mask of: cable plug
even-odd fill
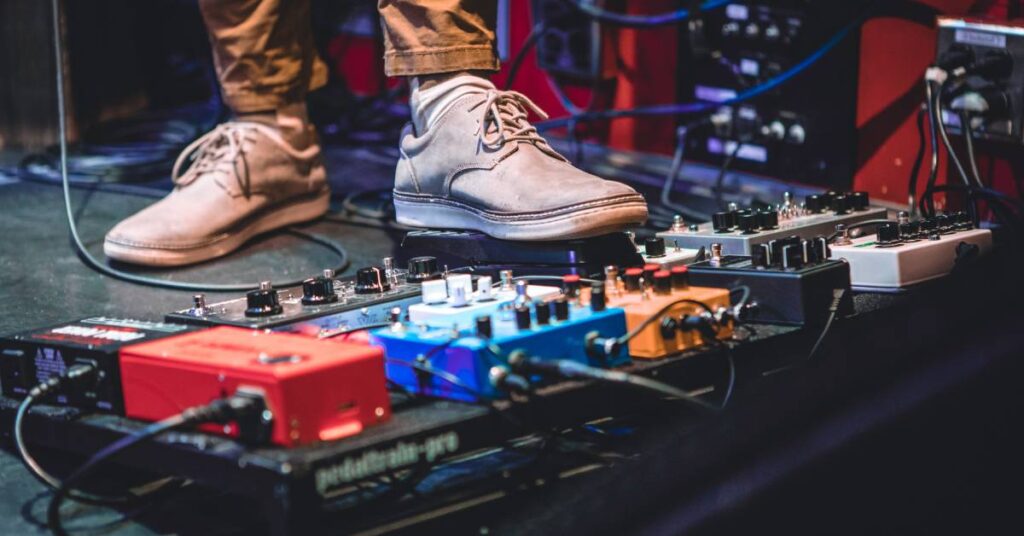
[[[501,366],[494,366],[489,371],[489,380],[494,387],[512,393],[522,394],[529,396],[532,392],[532,387],[527,379],[520,375],[512,373],[507,367]]]
[[[184,425],[195,425],[207,423],[216,424],[226,424],[234,421],[238,425],[239,437],[244,442],[260,444],[268,441],[272,431],[273,415],[266,403],[263,393],[257,391],[240,388],[234,395],[224,398],[217,399],[205,405],[188,408],[181,413]]]
[[[63,390],[69,386],[80,385],[95,378],[98,372],[98,367],[93,363],[84,363],[80,362],[74,364],[63,374],[59,376],[53,377],[33,387],[28,394],[35,399],[41,399],[55,392]]]
[[[605,363],[611,358],[617,356],[621,351],[623,345],[617,337],[601,337],[598,332],[594,331],[586,335],[584,341],[586,354],[590,357],[599,361]]]
[[[833,299],[829,307],[829,313],[838,313],[842,305],[843,299],[845,298],[846,290],[845,288],[841,288],[837,289],[833,289]]]

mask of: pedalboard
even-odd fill
[[[224,325],[298,333],[315,337],[328,337],[388,323],[390,309],[394,307],[406,307],[419,301],[421,282],[442,277],[434,257],[425,256],[409,259],[407,270],[397,269],[390,258],[385,258],[382,267],[367,267],[359,269],[353,277],[339,279],[329,270],[304,282],[301,289],[275,289],[270,282],[262,282],[258,289],[251,291],[244,297],[208,305],[203,295],[197,295],[191,308],[177,311],[166,316],[166,321],[204,326]]]
[[[148,421],[157,421],[179,413],[189,407],[206,404],[216,399],[239,394],[261,397],[266,408],[254,423],[234,423],[226,428],[214,427],[209,430],[256,440],[262,438],[280,446],[293,446],[340,439],[360,433],[365,427],[386,421],[391,413],[381,350],[372,346],[325,341],[293,334],[259,331],[230,327],[216,327],[165,339],[127,346],[121,349],[121,375],[126,416]]]
[[[691,285],[726,288],[749,287],[751,296],[745,320],[762,323],[800,325],[815,325],[825,323],[836,290],[846,290],[838,312],[842,317],[853,312],[849,264],[844,261],[828,259],[828,242],[824,236],[807,240],[795,236],[755,247],[754,256],[722,255],[720,244],[712,244],[710,259],[691,265],[689,271]]]
[[[95,381],[91,384],[50,398],[46,402],[117,414],[124,414],[124,404],[121,389],[121,374],[118,358],[120,349],[125,345],[149,341],[188,332],[194,329],[187,326],[120,318],[95,317],[7,336],[0,339],[0,382],[4,396],[18,399],[24,398],[32,387],[64,374],[74,364],[85,363],[95,366],[98,370]]]
[[[974,228],[968,215],[962,212],[952,215],[945,215],[913,222],[901,213],[901,220],[880,226],[875,234],[852,239],[842,235],[831,247],[831,256],[849,262],[852,285],[859,290],[892,291],[949,275],[960,264],[992,250],[992,234],[990,230]]]
[[[482,233],[471,231],[457,231],[421,230],[408,232],[402,242],[398,255],[399,261],[426,255],[436,256],[441,267],[460,268],[472,268],[478,272],[512,270],[523,273],[552,275],[575,274],[585,276],[600,274],[606,265],[634,266],[643,262],[634,243],[625,233],[615,233],[589,238],[555,241],[513,241],[496,239]]]
[[[422,288],[422,302],[408,306],[408,320],[413,324],[433,327],[467,329],[474,326],[477,317],[493,315],[503,309],[509,309],[517,302],[528,302],[538,298],[543,299],[554,297],[562,291],[559,287],[536,285],[529,285],[525,280],[513,281],[511,271],[502,271],[502,283],[494,285],[490,276],[482,276],[475,279],[469,274],[449,274],[442,279],[423,282]]]
[[[636,334],[629,342],[629,352],[632,357],[652,359],[666,357],[709,343],[711,338],[731,339],[733,328],[731,319],[720,317],[721,313],[731,307],[730,291],[726,289],[691,286],[689,282],[689,269],[685,266],[679,266],[666,270],[656,266],[646,268],[629,268],[620,276],[615,269],[609,268],[606,278],[604,293],[609,307],[624,308],[628,328],[631,332],[653,316],[660,313],[661,317]],[[672,304],[681,300],[691,300],[707,305],[707,310],[693,303]],[[589,302],[591,292],[585,288],[583,295],[584,302]]]
[[[849,225],[868,220],[887,218],[887,209],[870,206],[867,192],[857,192],[845,194],[829,192],[823,194],[806,196],[804,203],[796,204],[788,194],[782,205],[760,209],[739,209],[731,206],[729,211],[714,213],[711,222],[698,226],[696,230],[685,229],[671,229],[657,234],[666,241],[686,249],[708,248],[712,243],[722,244],[722,255],[752,256],[755,246],[796,235],[802,238],[811,238],[817,235],[827,235],[833,232],[838,224]]]
[[[622,309],[599,306],[583,306],[564,296],[551,301],[536,300],[496,314],[478,317],[475,328],[457,330],[398,323],[389,328],[383,328],[370,333],[374,343],[382,347],[387,357],[387,374],[389,379],[418,394],[460,400],[504,398],[509,394],[498,382],[502,374],[508,371],[508,356],[517,350],[542,360],[564,360],[604,368],[627,364],[631,360],[625,351],[607,355],[599,345],[591,343],[597,338],[620,337],[626,333],[625,313]],[[454,377],[459,384],[422,370],[424,366]],[[540,378],[528,378],[531,383],[538,382]]]

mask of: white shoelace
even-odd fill
[[[564,161],[568,160],[555,151],[528,120],[531,111],[542,119],[547,119],[548,115],[530,99],[521,93],[514,91],[488,90],[484,101],[474,107],[484,106],[484,115],[477,132],[482,143],[489,148],[496,149],[511,141],[523,141],[532,143],[545,152]]]
[[[308,158],[310,149],[319,150],[313,147],[301,152],[291,147],[276,129],[260,123],[243,121],[231,121],[219,125],[209,132],[195,140],[185,148],[176,161],[172,171],[172,180],[177,187],[183,187],[193,183],[198,177],[220,175],[233,176],[244,195],[248,196],[250,192],[250,172],[245,152],[250,148],[256,134],[261,134],[278,146],[287,153],[297,158]]]

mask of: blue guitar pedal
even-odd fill
[[[625,312],[619,308],[604,308],[602,303],[593,308],[579,305],[561,296],[554,300],[519,305],[488,316],[478,317],[474,328],[459,330],[397,324],[371,332],[371,341],[385,350],[387,377],[413,393],[457,400],[493,399],[507,397],[507,392],[492,383],[491,375],[493,367],[506,367],[509,354],[517,350],[523,351],[533,358],[566,360],[601,368],[614,367],[629,363],[630,359],[625,351],[610,356],[600,351],[588,351],[587,339],[596,336],[602,338],[620,337],[626,333]],[[539,377],[526,378],[532,383],[542,381]]]

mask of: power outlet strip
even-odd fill
[[[551,307],[550,303],[538,301],[529,313],[529,327],[522,327],[514,312],[494,314],[487,322],[490,334],[482,333],[477,329],[458,330],[401,324],[373,331],[370,336],[373,344],[383,347],[387,360],[386,370],[388,378],[414,393],[459,400],[475,400],[479,395],[488,398],[504,398],[508,394],[491,381],[492,368],[507,366],[506,357],[515,350],[522,350],[534,358],[567,360],[597,367],[612,367],[628,364],[631,360],[625,352],[609,357],[588,353],[585,342],[588,336],[619,337],[626,333],[625,312],[617,307],[599,311],[562,300],[561,306],[566,308],[566,319],[560,321],[554,315],[545,323],[538,319],[536,306]],[[454,375],[462,388],[437,376],[416,369],[401,362],[415,363]],[[499,354],[492,352],[489,344],[501,349]],[[528,378],[533,384],[541,378]]]
[[[936,234],[931,237],[912,241],[904,241],[891,245],[880,245],[875,236],[866,236],[855,239],[849,245],[831,245],[832,258],[843,259],[850,264],[851,284],[858,289],[896,290],[942,277],[952,272],[958,259],[958,250],[965,244],[977,247],[977,254],[987,254],[992,248],[992,233],[986,229],[959,230],[949,234]]]

